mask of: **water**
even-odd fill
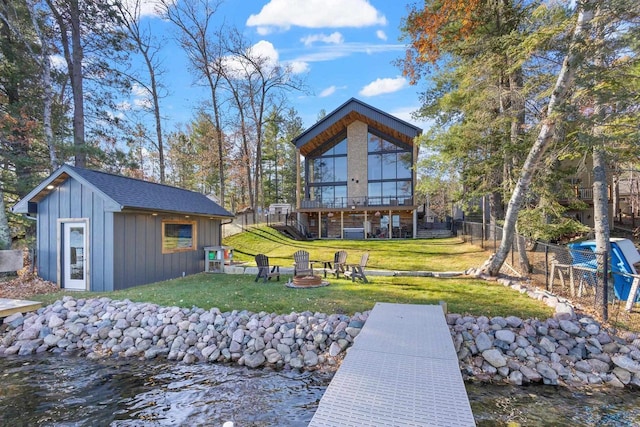
[[[306,426],[312,417],[331,378],[330,374],[321,372],[303,373],[261,369],[255,370],[216,364],[185,365],[171,362],[143,362],[135,360],[114,360],[93,361],[82,358],[45,355],[41,357],[0,358],[0,426],[201,426],[220,426],[226,421],[234,421],[236,426]],[[477,426],[640,426],[640,394],[637,390],[580,392],[546,386],[519,387],[466,384]]]
[[[0,426],[180,426],[220,426],[226,421],[234,421],[237,426],[306,426],[312,418],[321,397],[332,376],[326,373],[277,372],[272,370],[253,370],[216,364],[190,364],[109,360],[96,362],[81,358],[45,356],[36,358],[0,358]]]
[[[640,393],[636,390],[615,390],[611,389],[587,391],[578,391],[557,387],[538,385],[532,385],[524,387],[471,384],[466,384],[467,390],[476,422],[479,427],[488,426],[556,426],[560,427],[573,426],[613,427],[640,426]]]

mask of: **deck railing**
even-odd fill
[[[310,199],[306,198],[301,201],[301,208],[306,209],[320,208],[341,209],[356,209],[366,207],[382,207],[405,206],[413,206],[413,197],[390,197],[386,196],[380,197],[342,197],[325,200]]]

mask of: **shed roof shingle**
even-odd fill
[[[228,217],[233,217],[234,215],[204,195],[199,193],[175,187],[98,171],[65,165],[56,171],[42,184],[28,195],[25,199],[32,199],[45,189],[43,185],[65,173],[70,177],[82,179],[111,199],[123,209],[138,209]]]

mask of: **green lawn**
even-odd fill
[[[254,258],[259,252],[269,256],[271,263],[286,266],[292,266],[294,252],[301,249],[308,251],[311,259],[324,260],[332,260],[335,252],[339,250],[346,250],[348,254],[347,263],[358,263],[362,254],[366,251],[371,252],[367,268],[406,271],[462,271],[472,267],[481,265],[488,257],[488,253],[477,247],[463,243],[457,238],[422,240],[392,240],[331,240],[297,241],[291,240],[269,227],[257,227],[225,239],[224,244],[235,248],[234,253],[234,261],[247,261],[249,265],[255,265]]]
[[[253,282],[254,277],[249,275],[231,275],[203,273],[182,278],[109,293],[67,292],[44,295],[37,295],[32,298],[49,304],[65,294],[81,298],[105,296],[115,299],[129,299],[133,301],[147,301],[167,306],[191,307],[195,306],[207,309],[217,306],[221,311],[242,310],[284,313],[308,311],[315,312],[351,314],[371,309],[375,302],[385,302],[427,304],[438,304],[441,300],[447,303],[450,312],[465,314],[493,316],[515,316],[546,318],[552,315],[552,311],[541,303],[495,283],[480,280],[455,278],[451,279],[400,277],[370,277],[371,283],[365,284],[343,279],[330,279],[330,286],[307,289],[292,289],[284,286],[286,276],[281,277],[281,281]]]
[[[541,303],[495,283],[461,277],[448,279],[405,277],[370,277],[371,284],[356,283],[343,279],[330,279],[330,286],[310,289],[293,289],[283,286],[288,277],[282,276],[280,282],[254,283],[254,275],[201,274],[109,293],[65,292],[43,295],[34,295],[32,299],[50,303],[66,294],[81,298],[105,296],[115,299],[126,299],[151,302],[167,306],[218,308],[223,311],[242,310],[284,313],[308,311],[315,312],[351,314],[371,309],[375,302],[434,304],[445,301],[450,312],[475,315],[502,316],[514,315],[525,318],[547,318],[554,312]],[[293,252],[299,249],[309,250],[312,258],[331,259],[335,250],[344,249],[349,253],[348,261],[355,262],[366,249],[371,253],[369,267],[393,270],[423,270],[438,271],[461,270],[481,264],[488,255],[477,248],[460,242],[456,239],[388,241],[328,241],[298,242],[287,239],[270,229],[259,228],[225,240],[224,244],[235,247],[234,259],[252,264],[254,253],[266,253],[272,262],[291,267]]]

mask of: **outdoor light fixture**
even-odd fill
[[[354,210],[356,207],[355,205],[352,205],[351,208],[352,209]]]
[[[377,217],[380,217],[381,214],[380,211],[376,211],[374,215]]]
[[[333,212],[330,212],[326,215],[329,217],[333,217],[334,216]]]
[[[55,188],[55,186],[51,184],[50,184],[45,187],[49,190],[51,190]]]

